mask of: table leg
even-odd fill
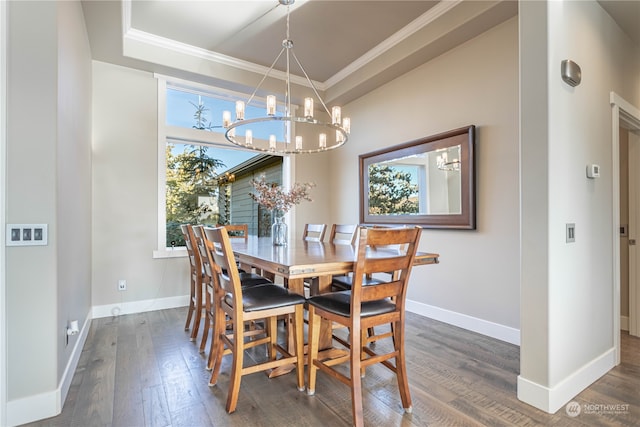
[[[320,331],[320,338],[319,347],[321,350],[327,350],[331,351],[332,347],[332,326],[330,321],[323,320]],[[293,318],[290,315],[287,320],[287,346],[288,350],[291,354],[295,354],[294,337],[292,327]],[[289,279],[287,283],[289,290],[299,294],[304,295],[304,279]],[[330,291],[332,276],[322,276],[318,277],[318,291],[322,293]],[[269,372],[268,376],[271,378],[285,374],[294,369],[295,365],[287,365],[275,369]],[[305,344],[305,353],[308,347]]]
[[[327,349],[332,348],[332,322],[323,319],[321,325],[320,331],[319,348],[321,351]],[[326,275],[317,277],[318,288],[317,290],[318,294],[321,294],[331,292],[332,275]]]

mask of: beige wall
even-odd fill
[[[413,302],[412,309],[430,315],[446,317],[448,313],[464,324],[463,316],[471,316],[467,326],[474,327],[481,320],[510,328],[519,328],[518,127],[518,81],[517,21],[515,17],[346,106],[345,110],[352,120],[352,134],[349,143],[331,154],[332,219],[337,222],[359,222],[359,180],[358,155],[389,146],[473,124],[477,126],[477,231],[424,229],[419,250],[441,253],[441,263],[436,266],[419,267],[413,270],[408,298]]]
[[[42,247],[9,247],[6,252],[7,258],[8,396],[10,400],[55,389],[57,384],[57,361],[58,327],[56,302],[57,298],[56,261],[56,164],[50,160],[56,159],[57,57],[56,4],[16,3],[9,6],[10,34],[8,82],[7,193],[7,222],[12,223],[47,223],[49,227],[49,245]],[[10,46],[21,46],[14,50]],[[29,355],[34,357],[28,362]]]
[[[92,259],[92,306],[114,305],[115,313],[124,313],[128,303],[188,295],[188,263],[186,258],[167,258],[155,259],[151,256],[157,245],[158,204],[157,169],[157,82],[153,74],[94,61],[93,66],[93,190]],[[126,279],[128,291],[117,291],[118,279]],[[159,307],[151,302],[138,309]]]
[[[48,246],[10,247],[6,249],[7,341],[7,423],[11,425],[54,415],[59,411],[68,390],[64,374],[70,365],[70,373],[75,369],[72,360],[82,347],[76,347],[81,335],[73,336],[66,345],[66,328],[69,320],[78,320],[82,328],[90,313],[90,274],[91,128],[90,90],[91,86],[91,59],[80,2],[9,2],[7,133],[7,185],[6,192],[7,222],[12,223],[44,223],[48,225]],[[37,395],[36,401],[28,400]]]

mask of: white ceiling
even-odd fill
[[[294,43],[294,51],[310,77],[329,100],[345,103],[470,39],[517,14],[517,2],[512,0],[479,1],[375,0],[297,0],[290,8],[290,38]],[[213,1],[139,0],[83,0],[83,9],[94,59],[234,89],[255,87],[282,48],[281,41],[286,38],[287,6],[280,5],[277,0],[217,0]],[[620,1],[600,0],[601,4],[640,46],[640,1]],[[301,77],[293,83],[304,85],[303,72],[293,63],[290,71]],[[273,69],[283,70],[286,64],[280,60]]]

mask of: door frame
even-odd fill
[[[8,28],[7,6],[5,1],[0,1],[0,425],[6,425],[7,381],[7,357],[6,308],[6,260],[5,243],[6,205],[6,168],[7,112],[7,50]]]
[[[610,103],[612,110],[612,184],[613,204],[612,229],[614,238],[613,247],[613,273],[614,311],[613,328],[614,346],[616,354],[616,364],[620,364],[620,235],[619,231],[620,207],[620,185],[619,180],[620,166],[619,162],[620,148],[620,124],[622,123],[634,130],[640,130],[640,110],[614,92],[610,92]],[[629,299],[630,305],[629,316],[630,332],[633,323],[634,332],[639,333],[637,326],[639,322],[640,313],[637,312],[640,305],[640,293],[636,281],[631,279],[631,268],[630,268],[629,291]]]

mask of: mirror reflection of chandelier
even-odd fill
[[[275,154],[315,153],[337,148],[347,142],[350,131],[350,118],[342,118],[340,106],[333,106],[330,111],[320,96],[316,88],[298,59],[294,51],[289,29],[290,7],[296,0],[279,0],[280,5],[287,5],[286,26],[286,37],[282,42],[282,49],[247,101],[236,101],[236,121],[231,121],[231,112],[223,111],[223,126],[226,130],[225,137],[232,143],[243,148]],[[259,89],[284,53],[286,61],[286,71],[285,88],[282,107],[283,115],[279,115],[276,95],[268,95],[266,99],[266,116],[251,118],[245,117],[245,108],[250,105]],[[308,97],[304,99],[303,115],[299,116],[295,115],[291,105],[291,58],[298,65],[322,108],[321,114],[327,116],[325,120],[314,117],[314,98]],[[270,125],[272,130],[275,123],[282,126],[283,140],[278,140],[275,133],[259,131],[260,125]]]
[[[438,155],[436,159],[436,164],[439,170],[448,171],[460,171],[460,160],[457,158],[455,158],[450,161],[448,159],[448,154],[446,151]]]

